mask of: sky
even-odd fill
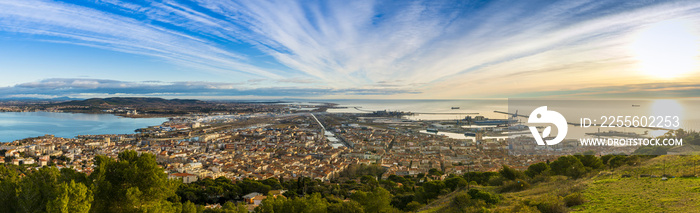
[[[132,96],[213,99],[333,98],[362,99],[465,99],[543,97],[552,98],[568,97],[637,98],[690,98],[700,96],[700,1],[694,1],[412,1],[317,1],[273,0],[229,1],[225,0],[161,1],[79,0],[54,1],[36,0],[0,0],[0,98],[78,98]]]

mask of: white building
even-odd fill
[[[187,173],[173,173],[168,176],[169,179],[181,179],[185,184],[197,181],[198,179],[196,175]]]

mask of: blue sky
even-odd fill
[[[0,98],[36,97],[41,98],[66,97],[148,96],[204,98],[357,98],[444,99],[531,97],[697,97],[700,91],[698,80],[700,2],[694,1],[358,1],[235,1],[213,0],[178,1],[172,0],[152,1],[87,0],[83,1],[0,0]]]

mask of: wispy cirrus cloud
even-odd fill
[[[4,31],[43,36],[49,36],[46,39],[55,41],[95,47],[136,54],[151,56],[168,60],[174,63],[216,72],[239,72],[254,76],[263,76],[273,78],[281,77],[273,70],[264,69],[251,65],[246,56],[224,49],[218,44],[187,32],[171,29],[161,25],[153,24],[134,18],[67,3],[35,0],[26,1],[0,1],[0,25]],[[134,12],[151,11],[151,9],[141,8]],[[130,8],[136,9],[134,4],[125,4]]]
[[[15,1],[0,1],[0,31],[37,36],[37,39],[95,47],[164,59],[190,68],[195,72],[227,73],[249,81],[244,86],[237,83],[201,83],[214,87],[251,92],[276,87],[280,84],[316,95],[329,91],[365,94],[358,91],[401,91],[402,97],[419,98],[429,94],[431,98],[505,97],[526,90],[536,92],[558,89],[565,91],[594,87],[614,89],[616,85],[628,85],[634,80],[652,81],[641,77],[634,67],[636,62],[627,47],[635,33],[649,24],[668,19],[687,19],[700,24],[700,3],[692,1],[547,1],[543,2],[517,1],[466,2],[462,1],[300,1],[279,0],[259,1],[244,0],[236,1],[200,0],[185,2],[172,0],[142,1],[99,0],[82,2],[37,0]],[[123,84],[129,87],[154,89],[154,93],[169,92],[164,87],[132,82],[96,82],[116,90]],[[84,88],[74,84],[72,88],[95,89],[93,82],[79,82]],[[197,91],[194,78],[186,88]],[[11,88],[31,88],[23,84]],[[168,86],[183,86],[171,81]],[[51,82],[33,82],[46,86]]]

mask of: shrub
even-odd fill
[[[564,202],[567,207],[570,207],[580,205],[584,203],[585,203],[585,199],[581,193],[576,192],[568,195],[564,197]]]
[[[503,185],[503,184],[507,179],[499,175],[500,176],[493,176],[488,180],[488,184],[491,186],[499,186]]]
[[[444,193],[446,193],[442,190],[446,188],[444,182],[438,180],[436,181],[431,181],[424,183],[423,184],[416,194],[416,196],[420,196],[424,202],[425,204],[428,200],[437,198],[440,194]]]
[[[503,177],[509,180],[514,180],[519,178],[521,179],[525,177],[525,175],[520,171],[509,167],[505,165],[502,165],[502,169],[500,171],[499,169],[499,174]]]
[[[424,205],[420,203],[415,201],[410,201],[412,202],[408,203],[404,209],[405,211],[409,211],[411,212],[416,211],[424,206]]]
[[[484,200],[477,199],[473,199],[469,194],[463,192],[454,196],[451,200],[449,205],[442,211],[449,212],[485,212],[487,204]]]
[[[539,202],[535,205],[540,212],[545,213],[563,213],[567,211],[567,209],[564,203],[561,198],[562,197],[554,196],[548,196]]]
[[[514,207],[514,208],[510,210],[510,212],[527,213],[540,213],[540,212],[537,208],[537,207],[521,204]]]
[[[456,195],[451,199],[450,206],[457,209],[462,209],[472,205],[473,203],[471,196],[465,193],[461,193]]]
[[[440,191],[440,195],[444,195],[450,193],[451,191],[447,188],[442,189]]]
[[[525,181],[521,179],[515,179],[517,180],[507,181],[505,182],[502,187],[500,187],[499,191],[502,192],[515,192],[524,190],[530,188],[530,184]]]
[[[534,184],[536,183],[543,182],[550,182],[552,179],[552,177],[547,175],[544,175],[540,174],[542,175],[536,175],[529,181]]]
[[[555,174],[560,175],[564,175],[573,178],[579,178],[583,176],[586,172],[586,168],[577,157],[573,156],[561,156],[555,161],[550,164],[551,169]]]
[[[583,191],[586,187],[586,185],[584,184],[577,184],[575,185],[574,185],[569,188],[570,192],[574,193],[575,192],[579,192]]]
[[[544,162],[538,162],[540,163],[533,164],[529,166],[525,173],[527,175],[531,178],[541,174],[547,170],[551,169],[550,168],[548,164]]]
[[[617,155],[615,156],[614,156],[610,159],[609,160],[608,165],[612,168],[616,168],[621,166],[625,164],[627,156]]]
[[[468,181],[475,181],[480,185],[488,185],[488,181],[492,178],[499,175],[497,172],[468,172],[461,176]]]
[[[584,166],[592,170],[595,170],[604,168],[605,165],[603,163],[601,159],[593,155],[575,155],[581,162]]]
[[[629,156],[626,160],[626,163],[631,166],[637,165],[641,163],[642,159],[639,155],[631,155],[633,156]]]
[[[499,199],[497,195],[492,194],[488,192],[477,189],[470,189],[468,192],[468,194],[471,198],[481,200],[488,204],[495,204],[499,202]]]
[[[445,185],[453,191],[458,189],[466,187],[468,183],[467,180],[466,180],[460,176],[456,176],[456,177],[449,178],[444,181]]]

